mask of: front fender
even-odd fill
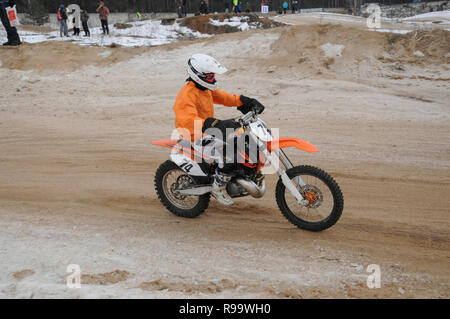
[[[166,140],[162,140],[152,141],[152,145],[156,145],[165,147],[170,148],[175,148],[173,147],[177,144],[178,140],[173,139],[170,139]]]
[[[318,152],[318,148],[314,145],[310,143],[297,138],[279,138],[267,143],[267,148],[269,152],[275,149],[281,149],[289,147],[295,147],[301,150],[308,152]]]

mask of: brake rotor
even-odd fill
[[[322,193],[318,187],[311,185],[305,185],[302,190],[302,195],[304,199],[308,200],[308,205],[307,203],[306,207],[311,208],[315,208],[319,207],[322,203],[323,201],[323,197]]]

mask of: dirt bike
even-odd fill
[[[344,201],[342,193],[338,184],[329,174],[319,168],[305,165],[294,166],[282,149],[294,147],[307,152],[318,152],[317,146],[296,138],[274,138],[271,131],[262,120],[258,118],[258,112],[254,110],[236,120],[242,127],[235,131],[241,134],[234,134],[233,138],[246,138],[243,143],[245,152],[238,152],[242,161],[237,165],[232,178],[225,188],[232,198],[247,196],[258,198],[263,196],[266,190],[265,177],[262,169],[268,162],[280,177],[276,186],[276,200],[279,208],[284,216],[297,227],[311,231],[322,231],[334,225],[339,219],[342,213]],[[221,140],[211,136],[207,136],[193,143],[183,139],[163,140],[153,141],[152,144],[172,149],[170,159],[160,165],[155,175],[155,186],[158,197],[164,206],[176,216],[191,218],[197,217],[206,210],[209,204],[214,176],[218,164],[216,159],[211,160],[210,151],[221,147]],[[257,145],[256,158],[253,162],[249,160],[251,156],[249,149],[250,144]],[[205,145],[209,145],[209,151],[205,151]],[[279,166],[280,162],[284,165],[285,170]]]

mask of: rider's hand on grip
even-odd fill
[[[247,112],[253,111],[257,114],[261,114],[264,110],[265,108],[258,100],[241,95],[240,99],[243,104],[243,105],[237,108],[240,111],[244,114],[249,113]]]

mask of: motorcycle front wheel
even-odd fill
[[[199,196],[185,196],[176,192],[177,189],[191,185],[200,184],[196,177],[188,175],[173,162],[168,160],[160,165],[155,175],[155,187],[158,197],[164,206],[171,212],[179,217],[192,218],[196,217],[203,213],[208,207],[210,199],[210,193]]]
[[[324,171],[316,167],[304,165],[293,167],[285,172],[305,199],[309,201],[307,205],[303,205],[299,204],[293,195],[288,191],[280,178],[277,184],[276,191],[276,198],[278,206],[282,213],[291,223],[300,228],[311,231],[322,231],[334,225],[339,219],[343,211],[344,201],[342,193],[339,186],[333,178]],[[306,185],[300,186],[296,181],[296,177],[300,177]]]

